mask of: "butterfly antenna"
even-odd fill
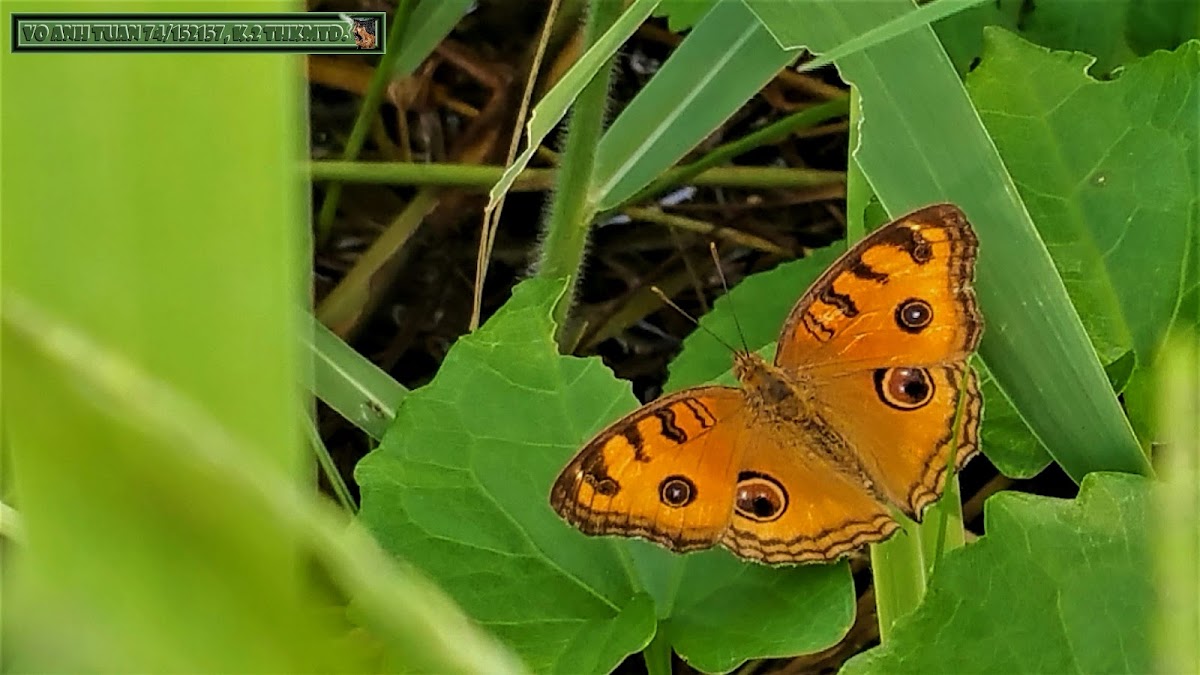
[[[662,300],[667,305],[695,324],[699,328],[707,333],[731,352],[738,352],[735,348],[729,344],[714,332],[703,325],[694,317],[684,310],[664,293],[656,286],[650,286],[650,290]]]
[[[715,242],[710,242],[710,252],[712,257],[726,297],[730,304],[730,312],[732,316],[745,352],[748,353],[751,351],[749,347],[736,312],[731,301],[728,299],[729,289],[726,278],[723,272],[721,261],[718,255],[717,248]]]

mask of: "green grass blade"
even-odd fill
[[[647,85],[611,125],[597,150],[595,171],[589,198],[601,210],[610,209],[627,200],[678,161],[748,100],[795,56],[779,47],[745,6],[738,2],[719,2],[696,26]]]
[[[462,17],[470,10],[475,0],[423,0],[413,11],[404,28],[403,36],[398,46],[399,52],[391,66],[391,77],[403,77],[413,72],[449,34]]]
[[[670,643],[662,631],[659,631],[643,651],[642,655],[649,675],[672,675],[672,652]]]
[[[56,363],[39,350],[62,322],[200,402],[223,424],[256,445],[257,461],[298,482],[308,469],[296,413],[302,408],[297,382],[301,369],[293,305],[301,300],[307,272],[296,223],[304,223],[302,184],[287,165],[302,152],[300,105],[295,57],[263,55],[57,55],[32,59],[5,53],[3,81],[4,114],[2,170],[5,399],[5,429],[12,454],[16,501],[25,521],[29,544],[20,558],[50,584],[28,589],[37,619],[76,618],[85,623],[69,628],[40,625],[62,645],[73,635],[101,629],[101,643],[55,652],[25,651],[32,670],[285,670],[311,663],[332,666],[297,598],[299,556],[294,537],[260,516],[250,500],[159,462],[164,443],[138,434],[137,419],[108,417],[117,403],[76,385],[74,366],[106,364]],[[62,318],[51,325],[12,324],[10,293],[18,293],[39,312]],[[72,89],[72,106],[41,95],[48,81]],[[86,10],[93,5],[61,3],[59,9]],[[236,162],[220,148],[237,148]]]
[[[781,140],[800,129],[810,128],[847,114],[849,101],[848,97],[833,99],[792,113],[773,123],[711,150],[695,161],[666,171],[647,186],[626,200],[621,206],[634,204],[666,191],[671,188],[692,181],[705,171],[723,164],[749,150]]]
[[[337,466],[331,454],[321,438],[316,422],[309,414],[305,413],[301,417],[308,443],[322,474],[326,479],[337,501],[347,513],[352,514],[357,511],[357,506],[346,483],[342,478]]]
[[[926,512],[922,523],[917,523],[898,513],[894,513],[903,530],[890,540],[869,547],[876,608],[881,642],[887,642],[897,621],[919,606],[924,596],[931,569],[940,556],[939,548],[948,543],[952,547],[962,546],[963,537],[960,496],[957,477],[952,471],[943,497]],[[888,217],[879,209],[867,178],[857,163],[852,160],[848,169],[847,192],[847,242],[854,242],[888,221]],[[861,116],[861,99],[857,89],[852,89],[849,148],[858,147]]]
[[[1058,274],[1011,180],[951,64],[930,28],[912,31],[837,63],[842,76],[859,88],[863,103],[862,143],[854,155],[886,209],[894,215],[935,201],[951,201],[960,205],[976,225],[981,244],[976,287],[987,324],[980,354],[1027,423],[1053,456],[1076,481],[1090,471],[1107,470],[1148,473],[1150,468],[1116,399]],[[829,4],[794,1],[784,18],[800,40],[819,52],[851,39],[856,35],[911,10],[907,1]]]
[[[756,13],[789,12],[788,5],[770,0],[759,2],[717,2],[693,29],[651,81],[613,123],[599,147],[591,199],[604,211],[629,200],[686,154],[729,117],[796,56],[798,43],[771,40],[767,31],[773,26],[760,21]],[[834,54],[852,53],[906,31],[978,3],[983,0],[942,0],[882,24],[837,46]]]
[[[927,582],[924,552],[922,525],[903,519],[903,529],[886,542],[870,545],[871,569],[881,642],[887,643],[896,621],[917,607],[924,596]]]
[[[875,46],[911,30],[923,27],[957,13],[982,4],[988,0],[937,0],[911,9],[864,30],[842,43],[822,53],[816,58],[797,68],[797,72],[806,72],[818,69],[845,57]],[[793,23],[786,15],[791,11],[791,5],[772,0],[743,0],[768,28],[778,43],[790,50],[806,47],[804,34],[791,31]]]
[[[361,355],[309,314],[305,320],[311,324],[311,336],[303,341],[313,359],[312,393],[375,440],[380,440],[394,416],[395,411],[408,393],[406,389],[377,366]]]
[[[646,19],[658,4],[659,0],[635,0],[603,36],[590,48],[579,59],[533,109],[526,127],[525,148],[507,168],[489,194],[488,210],[494,208],[501,195],[507,192],[528,163],[539,145],[564,116],[581,91]]]

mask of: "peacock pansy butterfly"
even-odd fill
[[[782,328],[773,365],[754,353],[734,353],[734,371],[742,387],[706,386],[680,391],[645,405],[599,432],[565,467],[551,489],[550,504],[565,520],[586,534],[644,537],[679,553],[721,545],[743,558],[771,564],[834,560],[865,544],[886,539],[899,528],[890,506],[919,522],[925,509],[942,495],[949,466],[961,467],[977,450],[982,403],[977,376],[966,361],[978,345],[983,326],[972,287],[978,240],[963,213],[954,205],[929,206],[887,224],[853,246],[816,280],[794,307]]]

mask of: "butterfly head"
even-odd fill
[[[734,372],[747,394],[753,396],[757,395],[768,400],[774,400],[785,397],[791,390],[781,372],[756,353],[738,350],[734,354]]]
[[[744,394],[751,407],[774,417],[794,418],[801,413],[801,404],[797,389],[802,383],[753,352],[737,351],[734,357],[734,371],[742,386]]]
[[[737,350],[734,353],[734,374],[743,385],[749,384],[764,373],[768,371],[770,367],[764,359],[759,355],[753,352]]]

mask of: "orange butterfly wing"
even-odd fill
[[[805,293],[785,322],[778,341],[776,364],[784,368],[803,368],[817,372],[826,369],[840,373],[853,370],[938,364],[965,359],[978,345],[983,327],[972,286],[978,243],[974,233],[961,210],[947,203],[924,208],[885,225],[861,240],[833,264]]]
[[[717,542],[729,523],[739,463],[746,438],[743,397],[738,389],[713,386],[682,391],[649,403],[606,428],[582,448],[560,474],[551,491],[551,506],[567,521],[588,535],[612,534],[643,537],[680,552],[710,547]]]
[[[982,409],[977,376],[964,362],[918,369],[885,369],[881,375],[876,371],[862,371],[822,381],[821,397],[828,405],[826,416],[856,451],[868,472],[888,499],[911,518],[919,521],[925,508],[941,497],[950,465],[950,454],[953,448],[955,470],[961,468],[978,450],[978,430]],[[922,396],[908,397],[896,385],[905,380],[912,391],[923,391]],[[962,408],[957,431],[954,426],[961,396]],[[890,384],[902,396],[898,397],[887,390]]]
[[[899,526],[888,510],[842,473],[827,465],[809,449],[798,446],[799,438],[783,439],[767,430],[747,448],[743,469],[739,473],[734,516],[720,543],[739,556],[771,564],[834,560],[865,544],[887,539]]]
[[[586,534],[643,537],[681,553],[721,544],[741,557],[771,563],[832,560],[863,544],[885,538],[898,527],[888,510],[806,449],[767,426],[753,426],[741,391],[724,387],[702,387],[673,394],[646,405],[605,429],[584,447],[561,472],[551,492],[551,505],[563,518]]]
[[[806,293],[785,323],[778,345],[776,363],[783,369],[800,371],[810,378],[829,422],[850,445],[885,496],[908,515],[919,520],[923,509],[941,495],[953,445],[954,467],[961,467],[977,450],[982,403],[977,377],[966,361],[978,345],[983,327],[972,286],[978,241],[963,213],[951,204],[928,206],[880,228],[850,249]],[[962,415],[957,430],[954,423],[961,399]]]

